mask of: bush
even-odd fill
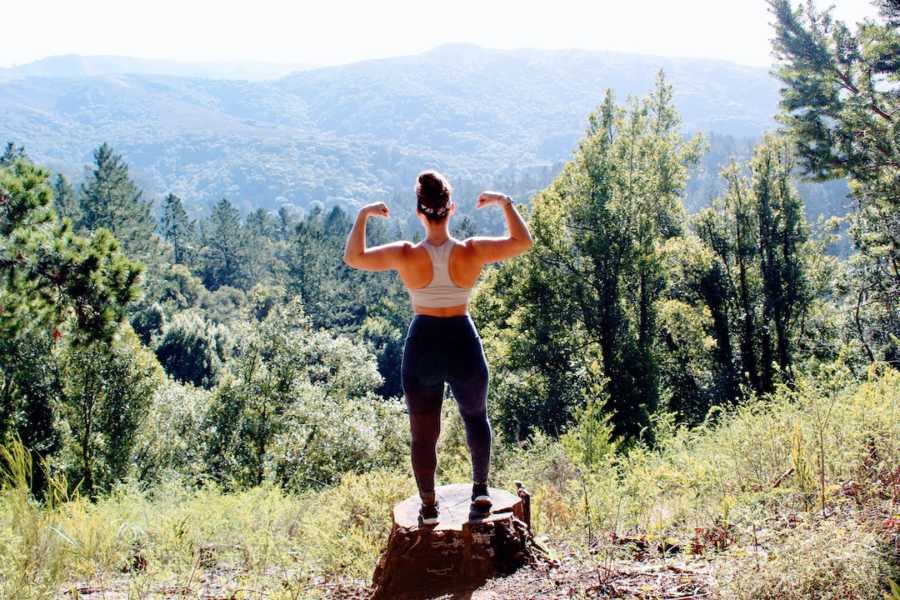
[[[180,480],[189,485],[200,481],[205,477],[203,458],[204,453],[202,424],[209,406],[209,392],[169,380],[154,395],[147,415],[138,431],[133,454],[133,463],[137,479],[146,484],[156,485],[167,480]]]
[[[884,546],[877,536],[856,526],[824,521],[814,525],[801,526],[768,548],[764,557],[732,557],[717,578],[721,596],[738,600],[810,600],[883,600],[883,588],[891,575],[890,560]]]
[[[219,481],[230,486],[257,485],[273,477],[285,487],[296,490],[335,483],[347,470],[360,471],[397,462],[398,449],[403,446],[401,404],[375,397],[374,392],[382,384],[372,354],[365,346],[348,338],[312,329],[298,300],[287,305],[274,307],[260,324],[247,330],[237,349],[232,374],[215,390],[206,423],[208,435],[206,455],[211,474]]]
[[[213,323],[194,312],[182,312],[175,315],[165,331],[156,348],[157,358],[167,373],[178,381],[200,387],[211,388],[217,384],[224,364],[230,353],[232,342],[229,331],[225,326]]]
[[[159,334],[163,329],[165,325],[165,314],[161,306],[157,303],[143,307],[131,316],[130,323],[144,345],[151,345],[153,338]]]
[[[163,372],[152,353],[142,346],[137,335],[125,324],[113,340],[88,342],[75,338],[69,339],[60,352],[60,364],[63,388],[58,408],[60,414],[63,444],[61,459],[72,481],[80,481],[80,486],[90,495],[109,488],[128,474],[137,432],[148,411],[153,395],[163,380]]]
[[[334,484],[344,473],[363,473],[375,469],[395,469],[408,462],[409,446],[408,428],[402,405],[395,400],[384,400],[372,394],[357,398],[329,398],[321,389],[310,387],[305,394],[294,402],[286,416],[292,423],[275,438],[271,450],[272,467],[276,480],[286,489],[297,491]]]

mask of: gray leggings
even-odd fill
[[[470,316],[440,317],[416,315],[410,325],[405,344],[401,370],[402,384],[410,418],[412,467],[420,493],[433,492],[437,460],[436,447],[440,431],[440,416],[445,382],[449,384],[465,426],[467,443],[471,453],[473,482],[487,483],[491,449],[491,430],[486,411],[486,404],[489,374],[480,338]]]

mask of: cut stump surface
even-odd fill
[[[470,515],[471,484],[452,484],[439,487],[435,490],[439,508],[439,524],[426,528],[433,531],[442,531],[449,530],[462,531],[465,525],[471,522],[479,521],[479,515]],[[499,518],[507,518],[510,513],[524,521],[522,499],[507,491],[491,487],[489,491],[492,502],[491,514],[480,520],[495,520]],[[418,495],[414,495],[396,504],[393,510],[393,522],[395,527],[418,528],[418,517],[420,500]]]
[[[490,488],[492,507],[489,515],[470,512],[471,484],[452,484],[435,489],[439,507],[439,523],[435,526],[420,526],[418,522],[419,498],[416,494],[393,507],[393,527],[384,552],[373,574],[373,600],[387,599],[406,600],[430,598],[453,592],[473,590],[493,576],[510,574],[523,565],[535,562],[544,557],[544,553],[533,541],[530,529],[526,522],[526,507],[522,497],[497,488]]]

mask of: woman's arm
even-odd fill
[[[506,237],[476,237],[468,240],[477,255],[483,263],[496,262],[522,254],[534,244],[527,225],[515,208],[510,197],[504,194],[486,191],[479,196],[476,206],[479,209],[494,204],[498,204],[502,206],[508,232]]]
[[[370,216],[389,218],[389,210],[383,202],[366,205],[360,209],[347,240],[343,260],[350,267],[367,271],[383,271],[397,268],[406,252],[410,246],[409,242],[400,241],[371,248],[366,248],[366,223]]]

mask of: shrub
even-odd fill
[[[88,494],[110,489],[113,483],[122,479],[128,474],[137,432],[149,408],[153,395],[163,380],[163,372],[152,353],[142,346],[132,329],[125,324],[111,342],[98,341],[88,342],[72,337],[59,353],[63,388],[58,408],[60,413],[63,444],[61,459],[73,481],[79,481]]]
[[[156,485],[165,480],[181,480],[188,484],[195,484],[204,477],[202,424],[209,405],[209,392],[168,380],[154,394],[147,416],[138,431],[133,454],[133,463],[137,479],[146,484]]]
[[[775,545],[770,546],[763,557],[730,557],[717,577],[719,590],[723,597],[739,600],[810,600],[883,600],[882,589],[891,574],[890,560],[877,536],[856,526],[825,521],[812,526],[806,525],[793,530]]]
[[[195,312],[182,312],[175,315],[165,331],[156,348],[156,355],[166,372],[173,378],[181,382],[207,388],[214,387],[218,381],[223,365],[230,353],[232,342],[228,329],[223,325],[212,323]]]
[[[287,305],[274,307],[259,325],[249,329],[236,350],[232,376],[223,381],[214,393],[206,423],[208,434],[206,457],[212,475],[220,482],[238,486],[256,485],[273,476],[287,488],[296,490],[335,483],[347,470],[360,471],[387,464],[396,464],[397,449],[402,445],[401,405],[397,402],[378,399],[373,394],[381,383],[372,354],[365,346],[349,338],[312,330],[299,301]]]

